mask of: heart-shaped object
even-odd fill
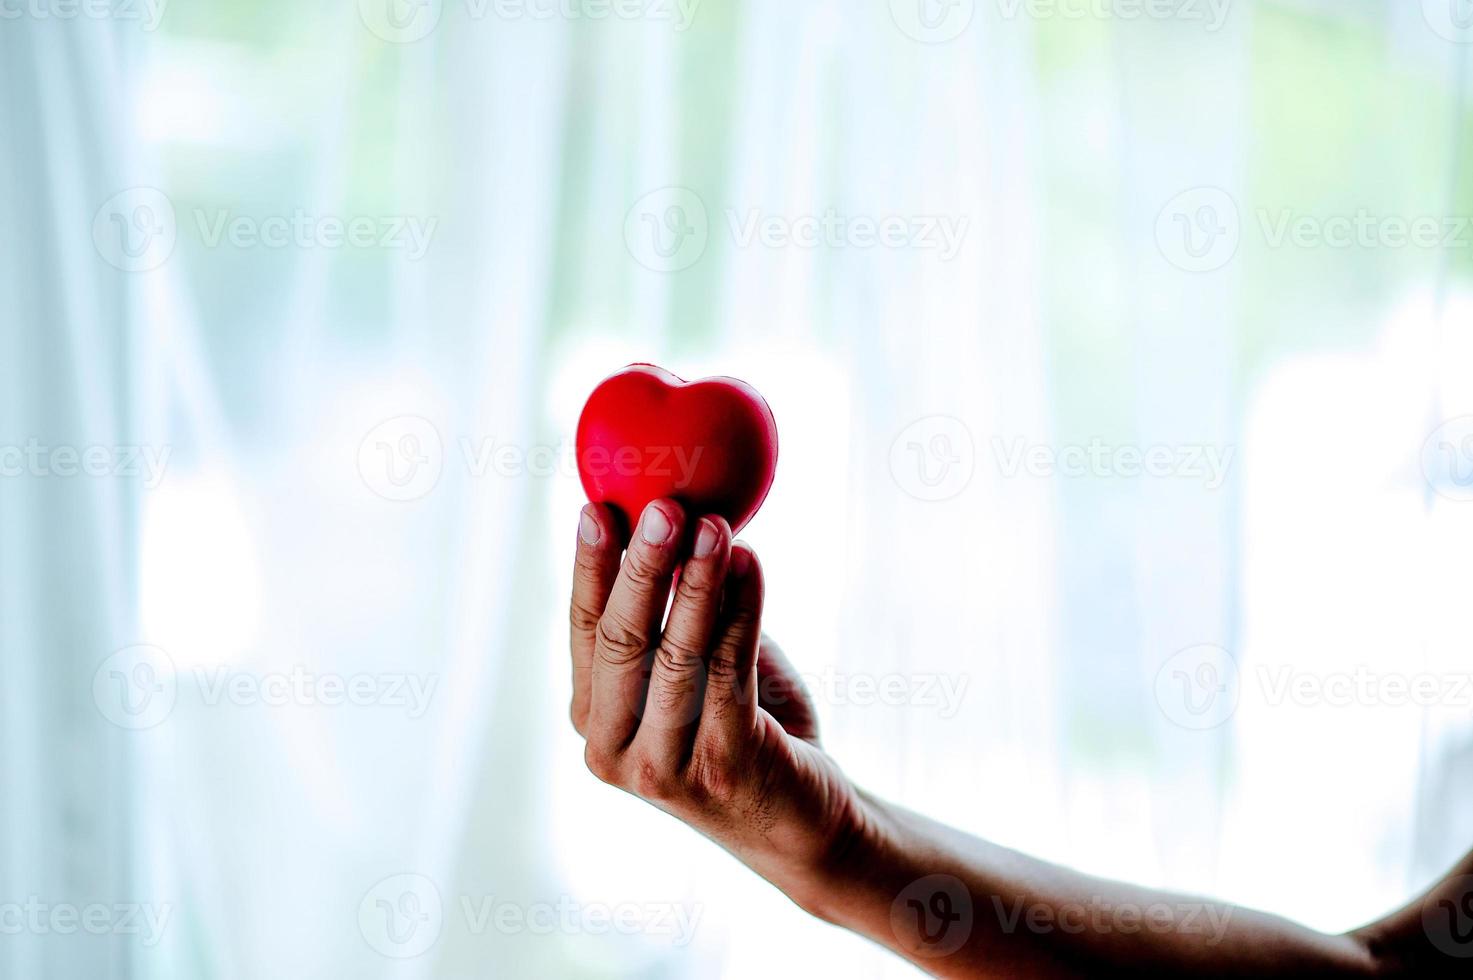
[[[754,388],[732,377],[712,377],[689,382],[652,364],[633,364],[608,377],[595,388],[582,411],[576,433],[577,462],[582,485],[590,501],[609,503],[622,512],[630,528],[650,501],[666,497],[680,501],[692,519],[704,514],[720,514],[736,533],[752,519],[768,494],[775,475],[778,452],[777,426],[768,404]]]

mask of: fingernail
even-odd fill
[[[652,505],[646,508],[641,523],[641,536],[647,543],[659,545],[663,543],[668,539],[671,529],[671,523],[663,511],[657,506]]]
[[[718,531],[711,521],[703,519],[700,523],[700,527],[693,550],[693,557],[702,558],[708,556],[715,550],[719,537]]]
[[[600,539],[600,529],[590,510],[585,508],[581,513],[579,525],[579,537],[586,545],[596,545]]]
[[[734,547],[732,552],[731,565],[732,573],[738,577],[746,576],[751,567],[751,553],[744,547]]]

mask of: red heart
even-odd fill
[[[734,378],[716,377],[687,382],[660,367],[635,363],[603,380],[590,395],[579,420],[576,437],[578,469],[583,487],[590,501],[611,503],[623,513],[630,527],[650,501],[665,497],[677,499],[692,517],[713,513],[726,518],[734,533],[748,523],[763,503],[774,479],[778,452],[777,426],[766,400],[752,387]]]

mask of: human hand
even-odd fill
[[[822,914],[823,896],[864,827],[864,805],[855,789],[820,747],[813,704],[781,651],[761,634],[764,588],[761,566],[749,546],[732,542],[729,526],[717,515],[700,518],[689,554],[681,551],[687,517],[677,502],[660,499],[646,509],[625,551],[616,515],[606,506],[589,505],[582,511],[571,608],[572,722],[586,740],[585,761],[596,776],[652,803],[715,840],[810,911]],[[667,619],[664,615],[678,564],[679,574]]]

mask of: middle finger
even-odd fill
[[[597,628],[593,661],[592,692],[587,734],[590,749],[606,756],[620,753],[631,742],[638,723],[638,708],[643,702],[650,661],[671,586],[684,516],[678,504],[667,499],[648,504],[632,539]]]

